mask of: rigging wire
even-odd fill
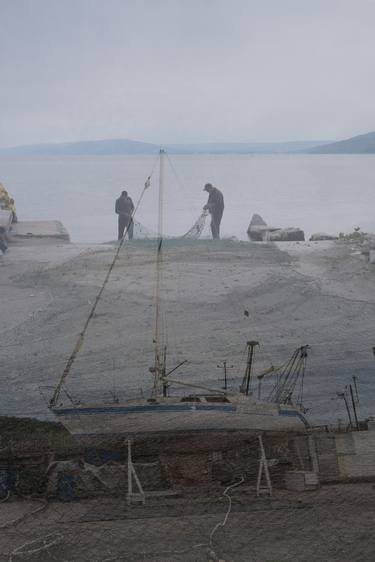
[[[61,388],[66,378],[69,374],[72,366],[83,344],[88,327],[95,314],[96,309],[120,254],[122,248],[125,242],[126,236],[130,227],[131,222],[136,214],[146,191],[150,186],[150,182],[153,169],[151,173],[147,178],[139,198],[131,216],[131,220],[128,224],[125,232],[122,238],[119,242],[112,261],[97,295],[95,299],[92,307],[74,348],[67,362],[59,382],[56,388],[50,403],[51,407],[55,405],[59,397],[61,390]]]
[[[207,212],[202,212],[191,228],[183,235],[177,238],[185,238],[198,239],[202,234],[204,230],[206,224]],[[185,186],[180,177],[168,153],[166,153],[166,157],[174,176],[176,180],[177,185],[180,191],[184,196],[185,198],[188,193],[190,196],[190,190]],[[190,209],[195,211],[199,207],[195,204],[191,203],[189,204]]]

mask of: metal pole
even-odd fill
[[[357,431],[359,431],[359,424],[356,409],[353,392],[352,387],[352,385],[349,385],[350,392],[352,403],[353,409],[356,425]]]
[[[313,471],[317,474],[319,474],[319,464],[318,457],[316,449],[316,443],[313,435],[310,434],[308,437],[308,447]]]
[[[262,435],[258,435],[259,442],[261,455],[260,457],[258,474],[257,483],[257,496],[261,496],[260,495],[262,491],[267,491],[270,497],[272,497],[272,485],[268,467],[268,463],[262,439]],[[261,485],[262,481],[263,472],[264,470],[266,480],[267,488],[263,489]]]
[[[357,385],[357,378],[354,374],[352,378],[353,378],[353,379],[355,390],[357,403],[359,404],[359,395]]]
[[[128,448],[128,487],[127,502],[129,506],[131,504],[132,492],[132,468],[131,447],[131,441],[129,438],[127,442]]]
[[[248,351],[248,358],[246,372],[246,385],[245,394],[249,396],[251,377],[252,363],[253,361],[254,349],[256,345],[259,345],[259,343],[255,341],[249,341],[248,343],[247,341]]]
[[[167,347],[165,344],[163,352],[163,359],[162,370],[161,375],[163,383],[162,387],[163,389],[163,397],[167,397],[168,392],[168,384],[166,381],[166,365],[167,351]]]
[[[228,369],[234,368],[233,367],[233,365],[228,366],[227,364],[227,360],[223,360],[222,363],[217,365],[218,368],[223,369],[224,377],[223,382],[224,380],[224,385],[222,388],[223,390],[227,390],[228,386]]]
[[[353,426],[352,419],[351,417],[349,405],[347,400],[345,392],[343,394],[343,398],[345,403],[348,416],[349,422],[351,429]]]

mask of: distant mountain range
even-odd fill
[[[289,153],[324,154],[366,154],[375,153],[375,131],[336,142],[330,141],[301,141],[270,143],[207,143],[185,144],[171,144],[163,145],[163,149],[172,154],[285,154]],[[150,155],[158,153],[160,149],[159,145],[124,139],[112,139],[108,140],[84,141],[65,143],[27,145],[0,149],[0,156],[68,156],[113,155]]]
[[[27,145],[8,148],[0,149],[0,155],[41,156],[92,155],[151,154],[156,154],[160,148],[152,144],[124,139],[113,139],[111,140],[83,141],[66,143],[59,143]]]
[[[307,151],[307,152],[315,154],[371,154],[375,153],[375,132],[371,132],[369,133],[355,136],[348,139],[319,146],[314,147]]]
[[[85,141],[66,143],[50,144],[28,145],[0,149],[0,156],[64,156],[69,155],[73,156],[96,155],[115,155],[156,154],[161,149],[159,145],[124,139]],[[327,143],[332,141],[297,141],[293,142],[267,143],[208,143],[163,145],[163,148],[172,154],[242,154],[255,153],[259,154],[282,153],[296,153],[302,151],[306,151],[315,146]]]
[[[247,154],[251,153],[260,154],[285,153],[297,153],[301,151],[306,151],[313,147],[332,142],[333,141],[295,141],[272,143],[208,143],[186,144],[172,144],[165,147],[170,153],[185,154]]]

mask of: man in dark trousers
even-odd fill
[[[128,234],[129,240],[133,240],[133,225],[134,227],[132,216],[134,209],[134,205],[132,199],[128,195],[127,191],[122,191],[121,195],[116,201],[115,207],[115,211],[118,215],[118,240],[122,239],[124,235],[124,231]]]
[[[211,184],[207,183],[204,187],[204,191],[208,191],[209,195],[207,203],[203,208],[204,210],[208,210],[211,215],[211,230],[213,239],[220,239],[220,225],[223,213],[224,207],[224,200],[222,192]]]

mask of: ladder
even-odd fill
[[[129,506],[133,503],[140,503],[145,504],[145,494],[142,486],[135,469],[134,465],[132,461],[131,440],[129,439],[127,440],[128,456],[128,485],[127,502]],[[133,479],[134,479],[136,487],[138,490],[137,492],[133,492]]]
[[[261,457],[260,455],[257,483],[257,489],[256,487],[258,497],[263,494],[272,497],[273,493],[272,492],[272,485],[269,472],[268,464],[262,439],[262,435],[258,435]],[[262,485],[263,473],[266,481],[264,486]]]

